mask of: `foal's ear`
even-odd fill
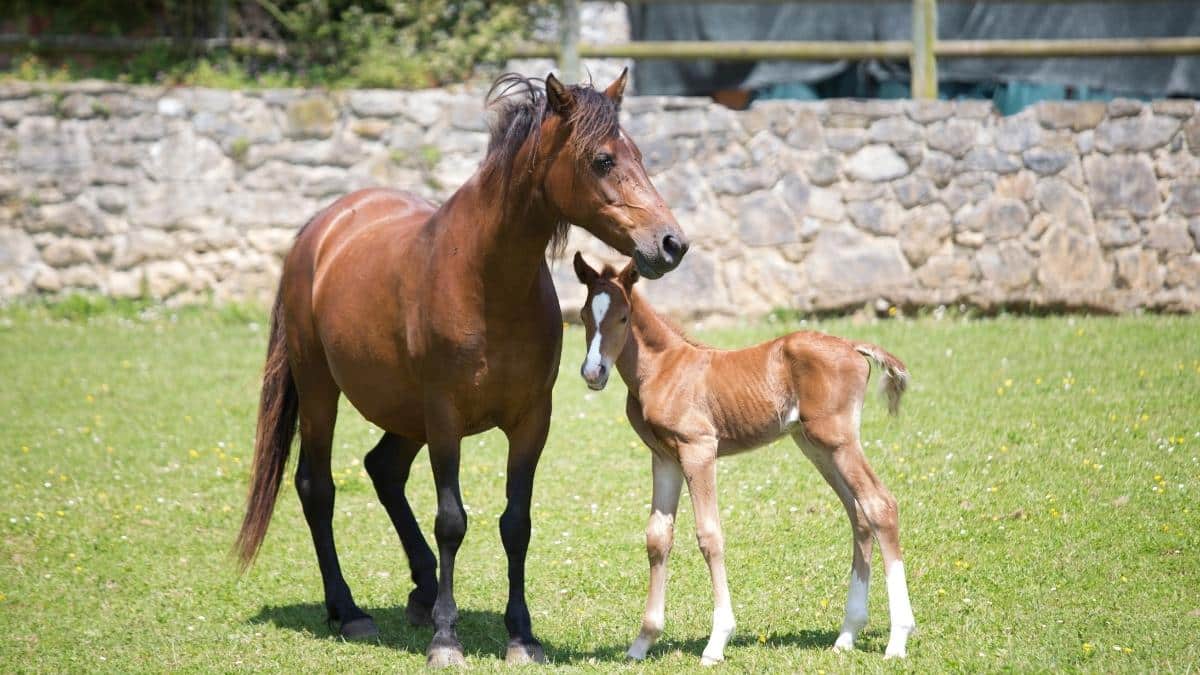
[[[618,279],[623,288],[627,291],[631,290],[633,286],[638,280],[640,276],[632,260],[631,260],[619,274]]]
[[[624,91],[627,83],[628,73],[628,67],[625,67],[616,80],[607,87],[604,93],[613,103],[619,107],[622,103]]]
[[[547,75],[545,82],[545,87],[548,105],[550,109],[561,116],[569,118],[571,112],[574,106],[574,95],[552,73]]]
[[[590,267],[584,259],[581,253],[577,251],[574,257],[574,267],[577,277],[582,284],[589,286],[593,283],[598,276],[597,271]]]

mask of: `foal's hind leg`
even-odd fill
[[[364,464],[381,502],[389,514],[407,556],[415,588],[410,592],[406,612],[408,620],[414,625],[432,625],[432,609],[437,596],[436,558],[425,539],[405,495],[405,489],[413,461],[423,444],[386,432],[377,444],[365,457]]]
[[[330,620],[340,621],[340,634],[349,639],[374,637],[379,633],[371,617],[355,604],[349,588],[342,575],[334,542],[332,527],[335,488],[330,469],[331,448],[334,426],[336,422],[338,391],[331,383],[321,387],[308,386],[300,388],[300,418],[301,452],[295,478],[295,482],[316,551],[325,591],[325,601]]]
[[[889,641],[885,653],[888,658],[905,657],[908,637],[916,629],[908,593],[898,534],[898,510],[896,500],[878,478],[870,466],[858,440],[858,428],[822,428],[816,424],[807,429],[808,435],[819,442],[823,439],[838,439],[838,443],[827,443],[832,449],[830,457],[840,479],[844,481],[867,520],[879,544],[884,562],[889,602],[889,611],[891,626]]]
[[[794,440],[816,467],[841,500],[850,521],[853,537],[853,548],[850,586],[845,607],[845,618],[839,635],[834,645],[834,650],[852,650],[857,636],[868,621],[868,591],[871,571],[870,564],[872,553],[872,531],[864,513],[858,506],[849,488],[839,475],[828,450],[815,445],[800,434],[794,434]]]

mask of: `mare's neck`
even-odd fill
[[[665,320],[659,316],[640,293],[635,290],[630,293],[630,333],[625,346],[617,361],[617,368],[629,391],[635,398],[639,398],[641,385],[659,370],[662,358],[671,351],[695,349]]]
[[[520,181],[520,187],[511,182],[507,186],[497,179],[485,180],[481,172],[477,172],[443,206],[442,220],[448,236],[449,255],[462,257],[464,263],[478,270],[489,294],[494,291],[498,299],[508,298],[525,302],[529,291],[538,280],[547,247],[555,231],[557,220],[549,211],[538,190],[531,189],[532,180]]]

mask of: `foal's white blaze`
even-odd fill
[[[906,658],[906,646],[908,637],[915,629],[915,623],[907,589],[905,572],[903,562],[899,560],[894,560],[887,567],[886,580],[889,599],[889,611],[891,623],[891,630],[888,644],[885,651],[885,658]]]
[[[597,293],[593,298],[591,309],[595,325],[595,332],[590,343],[584,366],[585,373],[589,378],[598,373],[599,367],[603,361],[601,350],[601,342],[602,338],[601,327],[604,317],[611,303],[611,297],[606,293]],[[612,365],[604,363],[605,367]]]
[[[835,650],[852,650],[857,636],[867,622],[868,616],[868,610],[867,606],[869,585],[869,578],[860,578],[856,570],[852,570],[851,575],[849,592],[845,609],[845,616],[842,628],[834,646]]]

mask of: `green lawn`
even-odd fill
[[[888,608],[878,562],[871,592],[871,622],[853,655],[831,653],[847,585],[851,533],[834,495],[790,441],[723,461],[719,475],[729,574],[738,626],[723,668],[739,671],[1197,671],[1200,653],[1200,318],[1147,316],[1118,318],[1021,318],[819,322],[820,330],[879,343],[906,360],[915,378],[899,419],[886,418],[880,398],[868,400],[863,431],[874,467],[899,500],[913,606],[919,626],[905,663],[884,662]],[[358,600],[381,625],[381,643],[344,643],[326,627],[317,565],[294,491],[286,487],[258,564],[240,578],[228,551],[240,521],[265,339],[263,314],[225,310],[84,312],[75,307],[0,309],[0,495],[0,671],[273,670],[295,672],[412,671],[422,666],[430,630],[407,627],[402,610],[410,586],[403,553],[360,463],[379,432],[345,408],[336,438],[337,530],[343,567]],[[550,439],[539,471],[529,563],[529,597],[537,632],[555,669],[671,671],[696,668],[711,616],[710,587],[685,496],[671,566],[666,633],[643,667],[625,665],[622,654],[638,630],[647,577],[643,537],[650,487],[650,458],[625,421],[620,381],[601,394],[589,393],[576,373],[584,344],[578,328],[569,328]],[[496,521],[503,507],[504,443],[495,432],[465,440],[462,476],[471,527],[459,558],[460,635],[474,667],[503,670],[505,563]],[[746,345],[798,326],[766,323],[697,334],[722,346]],[[429,536],[435,508],[430,471],[422,455],[410,483],[411,500]]]

